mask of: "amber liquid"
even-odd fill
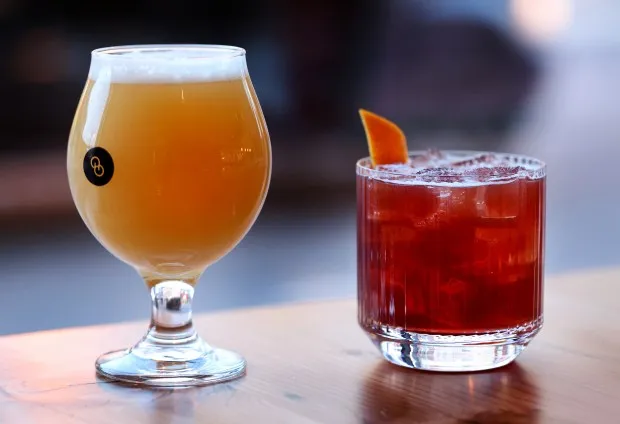
[[[248,77],[230,80],[208,82],[139,84],[111,83],[88,81],[80,102],[69,140],[68,157],[68,172],[71,191],[78,210],[91,232],[114,255],[135,267],[145,275],[166,277],[183,276],[199,273],[233,248],[247,232],[257,216],[265,198],[270,177],[271,155],[268,135],[260,107]],[[114,160],[113,180],[99,188],[88,181],[83,170],[84,155],[94,144],[107,150]],[[89,145],[89,137],[96,132]]]
[[[357,175],[358,207],[358,284],[360,325],[370,330],[382,326],[390,326],[418,333],[452,335],[483,333],[528,325],[542,318],[542,296],[544,249],[545,179],[522,179],[510,182],[466,187],[447,187],[394,184]]]

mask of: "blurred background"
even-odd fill
[[[578,268],[612,266],[620,262],[620,202],[618,198],[620,122],[615,103],[620,95],[620,3],[616,0],[399,0],[367,1],[199,0],[98,2],[95,9],[88,1],[0,0],[0,292],[2,296],[0,334],[148,318],[148,295],[136,272],[110,255],[86,230],[73,205],[66,180],[65,149],[72,118],[88,72],[91,50],[102,46],[149,43],[199,43],[240,45],[248,50],[248,65],[270,129],[274,164],[271,189],[261,218],[237,249],[205,272],[196,297],[197,312],[302,300],[354,296],[356,288],[354,162],[368,152],[356,109],[362,106],[394,119],[407,133],[410,147],[491,149],[535,155],[549,163],[547,273],[568,272]]]

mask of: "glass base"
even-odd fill
[[[425,334],[406,331],[402,329],[383,325],[372,326],[365,329],[372,341],[386,359],[394,364],[405,367],[429,371],[458,372],[467,372],[487,370],[504,366],[515,360],[542,327],[542,318],[525,325],[490,333],[467,335],[441,335]]]
[[[212,348],[201,339],[197,337],[190,343],[185,343],[181,346],[160,346],[149,341],[148,337],[132,348],[110,352],[100,356],[96,362],[97,373],[103,377],[118,381],[142,385],[164,387],[183,387],[214,384],[238,378],[245,374],[246,362],[239,354],[225,350]]]

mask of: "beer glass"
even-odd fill
[[[137,270],[150,290],[152,305],[151,325],[147,333],[134,347],[104,354],[95,362],[99,375],[121,381],[158,386],[183,386],[208,384],[232,379],[245,373],[245,360],[236,353],[212,347],[198,336],[192,324],[192,300],[196,283],[204,270],[234,248],[252,226],[265,200],[271,174],[271,148],[266,124],[247,69],[244,49],[236,47],[211,45],[147,45],[103,48],[92,52],[88,79],[76,112],[69,139],[67,166],[71,192],[78,211],[89,230],[108,251]]]

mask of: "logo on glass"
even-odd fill
[[[110,182],[114,173],[114,163],[112,158],[108,151],[100,147],[95,147],[88,150],[85,155],[83,163],[83,167],[84,173],[89,182],[97,186],[103,186]]]

